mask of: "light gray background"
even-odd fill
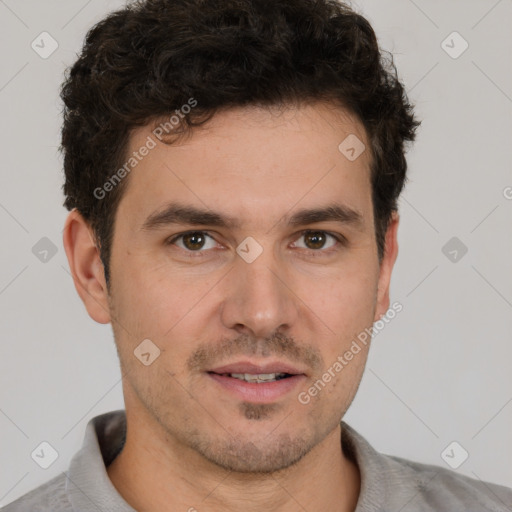
[[[384,48],[394,52],[396,65],[423,122],[416,144],[409,154],[410,181],[401,200],[400,251],[392,283],[392,300],[403,303],[403,311],[375,338],[362,385],[345,420],[361,432],[379,451],[447,467],[440,453],[454,440],[469,452],[469,458],[456,470],[472,477],[512,486],[512,257],[512,193],[512,91],[512,0],[393,0],[360,0],[353,4],[370,19]],[[58,153],[61,106],[58,93],[64,67],[72,63],[88,28],[123,2],[92,0],[0,1],[0,33],[2,64],[0,69],[1,153],[0,223],[2,235],[0,297],[2,352],[0,375],[0,422],[1,434],[0,505],[4,505],[67,468],[70,458],[81,445],[85,425],[92,416],[123,406],[119,369],[110,326],[98,325],[89,318],[73,286],[62,244],[62,228],[67,213],[63,207],[61,161]],[[44,471],[29,456],[40,441],[48,441],[60,453],[57,461]],[[31,47],[31,43],[42,31],[48,31],[60,46],[48,59],[42,59]],[[469,43],[469,48],[455,60],[440,45],[455,30]],[[44,264],[32,252],[33,245],[46,236],[57,246],[57,254]],[[469,248],[467,254],[454,264],[441,249],[455,235]],[[457,51],[461,40],[447,41]]]

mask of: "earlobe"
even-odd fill
[[[92,230],[87,222],[77,210],[73,209],[69,214],[66,220],[63,232],[63,242],[75,287],[87,310],[92,319],[99,323],[105,324],[111,322],[108,300],[108,292],[106,286],[103,267],[98,250],[94,241]]]
[[[380,266],[375,315],[374,322],[378,320],[385,314],[389,307],[390,302],[389,293],[392,272],[398,253],[398,245],[397,236],[399,221],[399,217],[398,212],[394,211],[386,233],[384,254]]]

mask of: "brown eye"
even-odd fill
[[[323,231],[313,231],[303,231],[298,239],[294,242],[294,246],[303,249],[308,249],[319,254],[326,254],[336,249],[336,245],[343,245],[343,239],[342,235],[336,235]]]
[[[205,235],[201,232],[193,232],[182,235],[183,244],[188,250],[194,251],[203,248],[205,243],[206,239]]]
[[[166,245],[172,245],[177,247],[183,251],[187,257],[206,257],[207,255],[211,256],[214,254],[210,250],[219,249],[219,245],[214,237],[205,231],[190,231],[182,233],[171,238],[166,241]]]
[[[325,232],[309,232],[304,234],[305,245],[311,249],[321,249],[325,245],[327,237]]]

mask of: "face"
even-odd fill
[[[110,317],[106,320],[89,305],[89,313],[99,321],[111,321],[124,374],[126,412],[148,414],[169,441],[227,469],[244,472],[275,471],[293,465],[337,428],[356,392],[366,362],[368,346],[362,345],[349,361],[343,357],[358,336],[387,310],[390,272],[396,256],[396,219],[387,236],[388,253],[379,265],[375,238],[368,151],[351,161],[337,148],[350,133],[368,145],[362,125],[342,111],[318,104],[277,112],[255,108],[235,109],[217,114],[208,124],[170,146],[159,141],[148,126],[137,129],[130,139],[129,155],[146,144],[149,135],[157,144],[132,170],[117,213],[111,257],[111,294],[107,297]],[[134,353],[144,352],[145,365]]]

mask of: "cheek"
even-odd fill
[[[321,323],[330,329],[321,331],[328,334],[316,340],[322,353],[325,365],[322,374],[315,377],[322,380],[324,400],[340,404],[340,396],[343,403],[355,394],[366,362],[371,339],[369,328],[372,326],[375,307],[377,280],[377,276],[372,266],[368,266],[365,271],[361,268],[338,272],[336,278],[332,275],[317,280],[317,284],[309,289],[307,304],[322,321]]]
[[[307,278],[302,279],[302,291],[299,296],[307,298],[305,302],[318,317],[339,337],[351,336],[373,323],[373,313],[375,306],[378,277],[371,265],[364,268],[346,268],[337,272],[331,272],[321,275],[317,275],[314,280]]]
[[[201,336],[205,324],[215,325],[215,316],[222,301],[229,299],[229,291],[223,289],[222,272],[211,272],[200,275],[174,267],[165,262],[152,262],[148,256],[125,253],[112,267],[116,272],[113,276],[116,313],[119,323],[127,330],[121,329],[122,337],[128,336],[127,331],[136,338],[129,344],[132,349],[145,338],[149,338],[163,350],[169,351],[179,357],[181,351],[185,358],[191,349],[190,340]],[[371,261],[366,261],[362,253],[356,257],[349,257],[337,268],[308,267],[299,265],[289,271],[290,285],[297,297],[291,298],[305,314],[296,326],[298,333],[302,330],[316,332],[323,340],[326,360],[337,356],[351,340],[372,323],[378,274]],[[175,343],[179,339],[188,340],[188,343]]]
[[[121,331],[121,336],[126,337],[128,330],[139,342],[148,337],[159,347],[163,355],[172,353],[173,360],[177,361],[188,356],[192,347],[191,340],[197,340],[211,307],[208,298],[207,292],[212,289],[219,280],[219,276],[199,276],[185,273],[168,265],[148,265],[148,260],[131,260],[130,265],[133,270],[125,273],[116,283],[116,307],[120,323],[127,328]]]

